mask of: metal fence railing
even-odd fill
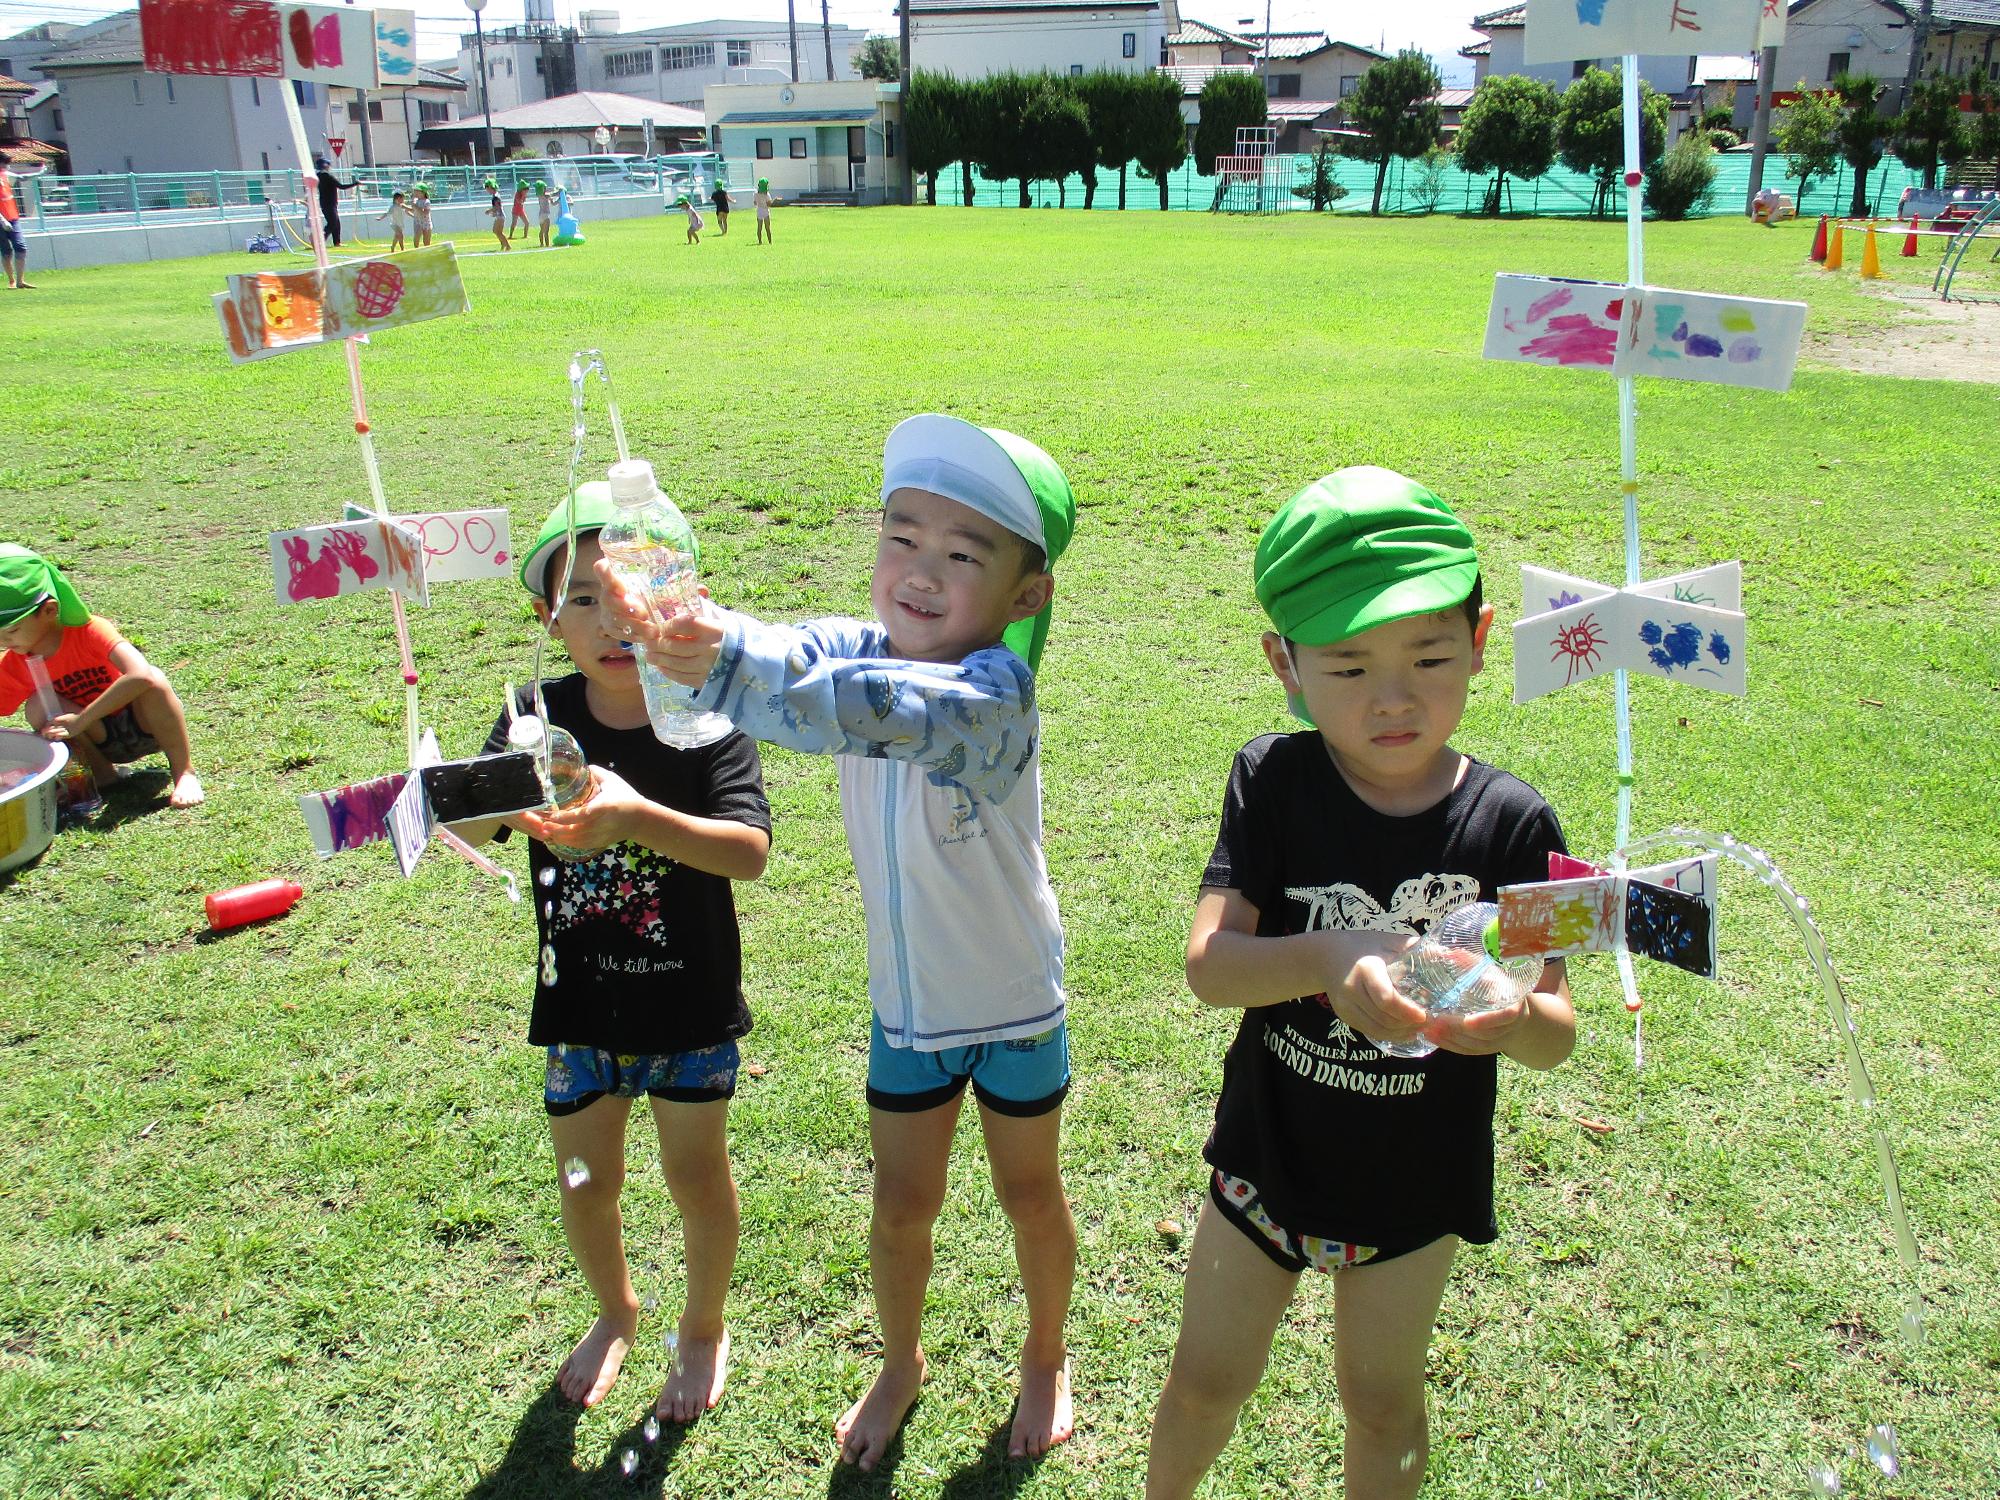
[[[42,231],[232,221],[268,222],[275,212],[293,210],[312,183],[311,175],[294,169],[256,172],[129,173],[23,178],[18,184],[25,229]],[[435,204],[485,199],[484,180],[494,178],[503,197],[510,198],[517,186],[543,180],[579,199],[649,195],[669,196],[696,181],[712,185],[725,164],[713,153],[689,153],[655,158],[601,159],[519,159],[476,168],[420,164],[347,168],[335,174],[357,186],[342,195],[342,203],[380,212],[394,192],[426,183]]]
[[[1453,162],[1443,164],[1431,182],[1420,164],[1399,160],[1391,164],[1382,196],[1385,213],[1479,213],[1490,189],[1492,176],[1467,174]],[[1542,216],[1581,217],[1591,213],[1596,197],[1595,179],[1557,167],[1535,180],[1508,179],[1502,211]],[[1742,215],[1748,194],[1749,154],[1718,153],[1715,184],[1703,216]],[[1174,211],[1207,211],[1217,202],[1216,178],[1198,174],[1190,160],[1167,178],[1167,206]],[[1331,206],[1335,212],[1367,212],[1373,198],[1375,165],[1339,156],[1330,165],[1345,195]],[[1845,166],[1830,176],[1811,179],[1799,215],[1843,214],[1851,208],[1853,174]],[[1870,211],[1892,215],[1904,188],[1920,183],[1920,175],[1889,156],[1869,175]],[[1072,174],[1062,185],[1039,179],[1028,186],[1031,206],[1082,208],[1085,196],[1083,178]],[[1012,207],[1020,201],[1018,179],[990,180],[974,169],[973,206]],[[1158,183],[1130,167],[1126,179],[1127,209],[1156,210],[1160,205]],[[937,203],[957,205],[964,203],[961,169],[956,163],[937,174]],[[1798,200],[1798,181],[1789,175],[1784,158],[1774,153],[1766,162],[1765,182]],[[1117,173],[1099,168],[1093,207],[1098,210],[1117,208]],[[1298,155],[1300,188],[1310,182],[1310,156]],[[1614,198],[1613,213],[1623,213],[1622,190]]]

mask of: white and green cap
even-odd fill
[[[1065,475],[1050,455],[1030,441],[1001,429],[983,428],[955,417],[935,413],[909,417],[894,427],[885,444],[882,500],[902,488],[924,490],[965,505],[1040,548],[1051,569],[1070,541],[1075,522],[1075,500]],[[1009,625],[1002,642],[1036,669],[1050,628],[1051,610],[1047,605],[1036,615]]]

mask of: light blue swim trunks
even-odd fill
[[[892,1112],[922,1112],[955,1099],[969,1079],[980,1102],[996,1113],[1025,1118],[1043,1115],[1059,1107],[1069,1087],[1070,1071],[1066,1024],[1037,1035],[933,1051],[890,1046],[878,1017],[872,1019],[867,1095],[870,1106]]]

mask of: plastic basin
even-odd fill
[[[50,845],[57,827],[58,779],[70,756],[62,743],[45,740],[33,732],[0,728],[0,773],[26,769],[30,774],[0,792],[0,872],[11,870],[39,857]]]

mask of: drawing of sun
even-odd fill
[[[1572,626],[1559,627],[1557,635],[1550,643],[1553,649],[1551,662],[1568,657],[1568,666],[1565,683],[1573,682],[1579,668],[1595,668],[1599,663],[1606,638],[1593,613],[1584,616]]]

